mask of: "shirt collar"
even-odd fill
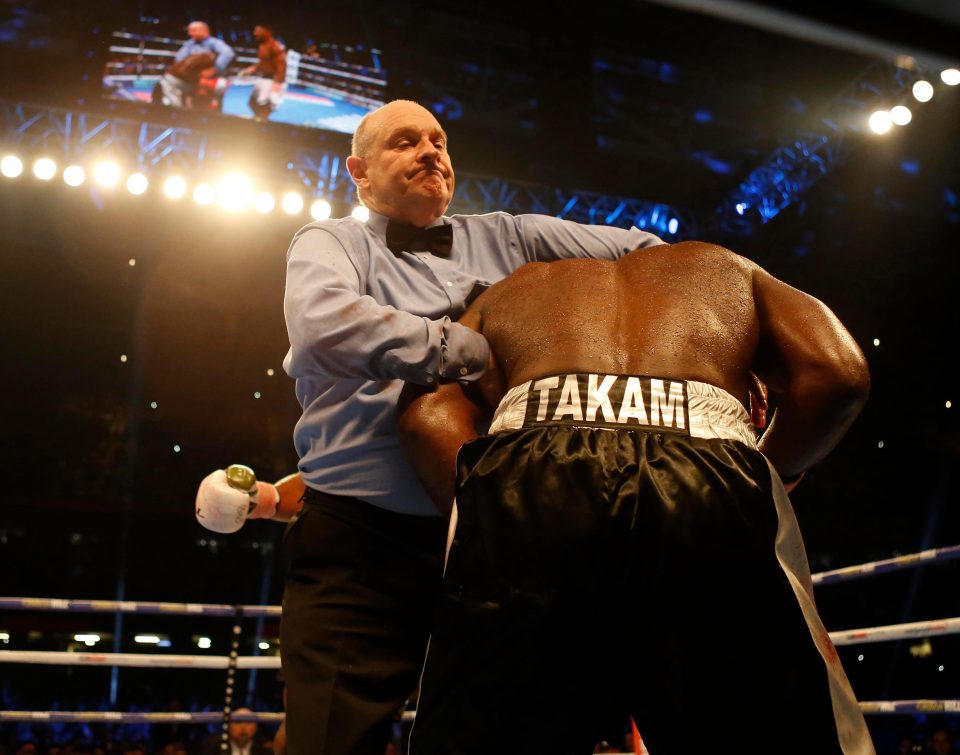
[[[366,225],[385,245],[386,241],[386,229],[390,218],[374,211],[370,211]],[[426,226],[429,228],[449,223],[449,218],[445,214]]]

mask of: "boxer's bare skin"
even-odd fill
[[[837,444],[863,406],[869,390],[869,375],[864,355],[839,321],[824,304],[776,279],[756,265],[723,248],[697,241],[638,250],[615,262],[583,260],[528,264],[478,298],[460,321],[486,335],[496,359],[492,369],[465,392],[458,383],[444,385],[433,391],[408,384],[401,399],[398,428],[406,454],[437,507],[448,512],[454,495],[456,453],[463,443],[477,436],[476,425],[490,416],[506,389],[535,378],[565,373],[596,373],[662,376],[710,383],[741,399],[749,410],[749,395],[759,377],[776,401],[776,412],[759,445],[783,478],[793,478],[824,457]]]

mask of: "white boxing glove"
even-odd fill
[[[272,484],[257,481],[252,470],[242,465],[232,465],[225,470],[217,470],[206,477],[199,486],[195,508],[197,520],[206,528],[215,532],[227,534],[238,531],[248,518],[269,518],[275,515],[280,494]]]

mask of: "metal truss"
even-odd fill
[[[695,215],[690,211],[664,204],[625,197],[580,190],[570,190],[503,179],[457,173],[457,191],[451,210],[460,213],[480,213],[503,209],[516,213],[531,213],[551,215],[588,224],[601,224],[622,227],[635,226],[672,240],[697,236],[698,223]]]
[[[89,160],[104,155],[137,163],[142,169],[175,169],[190,173],[217,168],[225,159],[213,127],[209,131],[159,124],[113,115],[0,100],[0,137],[5,148],[61,154],[64,160]],[[578,191],[466,173],[457,173],[457,191],[451,211],[461,213],[483,213],[502,210],[514,213],[541,213],[586,223],[627,227],[634,225],[671,240],[695,236],[698,220],[689,210],[642,200],[587,191]],[[308,192],[347,207],[355,201],[354,188],[345,166],[346,155],[332,150],[296,149],[288,161],[265,171],[268,180],[289,182],[291,170]]]
[[[747,235],[758,225],[769,222],[788,206],[797,201],[823,176],[844,159],[861,139],[868,138],[868,114],[877,109],[885,109],[905,101],[914,82],[922,77],[923,71],[917,67],[907,68],[876,61],[870,65],[814,118],[810,128],[796,135],[769,155],[765,161],[751,173],[717,209],[711,227],[722,234]]]

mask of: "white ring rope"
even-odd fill
[[[0,722],[33,723],[96,723],[113,724],[174,723],[217,724],[222,721],[222,712],[126,712],[104,711],[18,711],[0,710]],[[914,713],[960,713],[960,699],[934,700],[919,699],[919,700],[867,701],[858,703],[864,715],[874,715]],[[285,713],[279,712],[256,712],[234,715],[233,720],[239,722],[277,723],[283,721]],[[415,721],[416,711],[404,711],[401,716],[402,721]]]
[[[224,669],[231,663],[228,656],[185,655],[169,655],[138,653],[99,653],[48,651],[0,650],[0,663],[26,663],[46,665],[81,665],[166,668]],[[830,639],[838,646],[956,634],[960,634],[960,617],[946,619],[830,632]],[[241,656],[236,659],[238,669],[280,669],[281,660],[279,656]]]

